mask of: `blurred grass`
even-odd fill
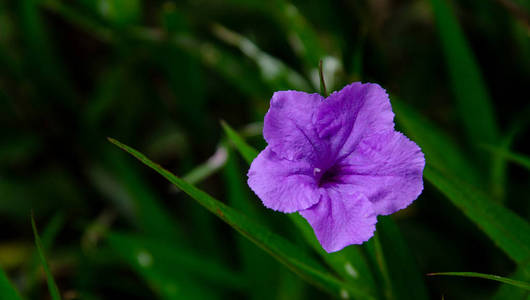
[[[60,300],[61,296],[58,288],[50,269],[43,247],[35,222],[33,215],[31,217],[31,223],[35,240],[35,243],[40,261],[45,274],[48,285],[48,289],[52,300]]]
[[[530,290],[530,284],[525,282],[510,279],[495,275],[485,274],[473,272],[444,272],[442,273],[431,273],[427,275],[432,276],[454,276],[461,277],[480,278],[497,281],[511,285],[526,290]]]
[[[9,280],[3,269],[0,268],[0,293],[5,300],[19,300],[23,299],[20,296],[18,292],[13,285]]]
[[[159,165],[153,162],[139,152],[109,137],[109,141],[128,153],[164,177],[187,194],[193,199],[224,221],[240,233],[304,279],[322,289],[329,292],[333,295],[338,296],[344,292],[351,292],[355,297],[359,296],[369,300],[371,297],[363,292],[355,289],[347,285],[339,279],[327,272],[323,266],[288,241],[277,235],[269,231],[265,228],[249,219],[245,215],[215,199],[204,192],[187,183],[166,170]]]
[[[219,1],[30,0],[0,2],[0,221],[3,227],[0,243],[0,266],[0,299],[18,299],[16,289],[26,299],[50,299],[45,278],[31,252],[33,238],[27,216],[32,209],[42,228],[42,249],[65,299],[177,299],[186,298],[319,299],[329,297],[225,225],[158,176],[127,159],[104,139],[110,135],[140,148],[186,180],[273,233],[307,255],[345,291],[335,286],[332,295],[400,299],[424,298],[471,299],[523,299],[529,296],[517,288],[488,282],[422,278],[422,274],[446,271],[466,271],[500,275],[529,283],[528,264],[528,183],[528,106],[525,88],[530,77],[529,36],[520,15],[529,15],[526,1],[512,0],[524,13],[514,15],[501,1],[438,0],[376,1],[271,1],[241,0]],[[319,91],[318,62],[321,58],[328,91],[337,90],[354,79],[379,83],[390,92],[398,127],[421,146],[427,157],[426,189],[412,207],[383,222],[378,231],[379,254],[386,266],[381,271],[370,244],[328,255],[321,250],[305,220],[265,210],[244,183],[247,167],[230,148],[248,147],[243,159],[249,163],[265,142],[255,134],[241,138],[225,124],[239,128],[262,121],[272,92],[281,89]],[[229,139],[223,139],[223,126]]]

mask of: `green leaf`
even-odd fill
[[[222,126],[225,132],[229,139],[234,145],[241,154],[247,163],[250,164],[258,154],[258,151],[253,148],[246,143],[239,135],[236,131],[231,128],[225,121],[221,121]]]
[[[445,55],[451,83],[456,99],[456,104],[460,114],[461,120],[467,133],[469,140],[475,145],[484,143],[491,144],[496,144],[499,134],[490,98],[488,93],[482,76],[473,54],[460,27],[456,18],[446,0],[431,0],[437,26],[440,36],[442,48]]]
[[[495,275],[486,274],[473,272],[442,272],[438,273],[430,273],[426,275],[433,276],[452,276],[467,277],[482,278],[497,281],[503,283],[512,285],[523,289],[530,290],[530,283],[520,281]]]
[[[18,292],[12,283],[11,283],[3,269],[0,266],[0,297],[5,300],[22,300],[22,299]]]
[[[529,170],[530,170],[530,157],[517,153],[511,152],[504,148],[495,147],[490,145],[485,145],[484,148],[495,155],[498,156],[502,157],[523,167]]]
[[[492,239],[495,244],[517,263],[522,263],[530,261],[530,225],[523,219],[514,213],[493,201],[481,191],[450,175],[442,172],[431,166],[427,165],[424,174],[425,178],[437,188],[456,206],[482,230]]]
[[[179,178],[152,161],[137,151],[109,137],[109,141],[135,157],[143,163],[157,172],[203,206],[250,240],[256,244],[301,277],[313,284],[337,296],[345,293],[349,293],[353,296],[359,296],[366,299],[372,298],[371,297],[351,288],[331,274],[327,272],[323,266],[290,242],[248,219],[247,217]]]
[[[59,290],[56,284],[49,267],[39,235],[37,229],[33,215],[31,217],[31,222],[36,245],[37,249],[46,277],[48,285],[49,292],[53,300],[60,300],[61,298]]]

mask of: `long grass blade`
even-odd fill
[[[367,248],[381,272],[382,280],[386,288],[385,295],[390,299],[401,299],[405,300],[412,299],[428,299],[427,290],[421,274],[418,269],[417,264],[412,254],[397,225],[390,216],[379,216],[378,220],[376,233],[373,239],[368,242]]]
[[[441,44],[446,58],[447,66],[452,87],[456,100],[456,105],[459,111],[461,119],[469,139],[475,145],[485,143],[492,144],[496,144],[499,133],[498,127],[495,119],[491,100],[477,63],[455,16],[448,4],[446,0],[431,0],[437,26],[440,36]]]
[[[530,290],[530,283],[511,279],[495,275],[486,274],[473,272],[438,272],[434,273],[430,273],[426,275],[431,276],[452,276],[465,277],[480,278],[492,280],[507,284],[527,290]]]
[[[215,293],[203,288],[194,280],[190,278],[189,269],[185,266],[194,265],[193,256],[189,262],[190,257],[185,256],[179,251],[175,252],[174,248],[167,245],[166,241],[158,241],[137,236],[125,234],[110,233],[107,239],[111,250],[117,257],[121,261],[125,263],[133,270],[147,283],[160,300],[193,299],[217,299],[219,298]]]
[[[37,249],[41,262],[43,268],[45,273],[48,285],[49,292],[53,300],[60,300],[61,298],[60,293],[49,267],[44,251],[42,243],[38,233],[35,221],[33,215],[31,217],[31,222],[36,245]]]
[[[241,154],[247,163],[250,164],[258,154],[258,151],[253,148],[247,144],[240,135],[225,122],[221,121],[222,126],[225,132],[229,139],[234,145]]]
[[[200,278],[222,286],[234,289],[240,289],[246,286],[246,279],[239,273],[230,269],[226,266],[219,263],[211,258],[200,256],[191,250],[167,241],[141,235],[116,232],[112,232],[107,234],[110,244],[116,253],[123,254],[124,257],[135,256],[140,263],[139,267],[149,268],[156,267],[162,270],[178,272],[184,275],[195,275]],[[142,260],[142,256],[151,258],[151,260]]]
[[[284,269],[271,257],[242,236],[238,235],[236,240],[238,247],[238,251],[243,267],[245,274],[249,281],[248,293],[250,293],[253,300],[263,300],[275,298],[281,287],[281,282],[278,277],[279,270]],[[226,190],[228,203],[236,209],[243,212],[254,221],[264,225],[268,224],[262,213],[261,215],[254,204],[250,201],[249,192],[244,182],[244,175],[238,163],[238,158],[233,150],[230,150],[227,163],[222,173],[226,183]],[[288,274],[288,276],[294,277],[293,281],[297,280],[302,281],[295,275]],[[256,270],[260,270],[260,276],[253,276]],[[263,285],[264,281],[272,283],[270,285]]]
[[[0,296],[2,299],[9,300],[22,300],[22,299],[19,293],[12,283],[10,281],[2,268],[0,268]]]
[[[527,299],[530,295],[530,291],[519,288],[509,284],[502,284],[493,296],[492,300],[517,299]],[[510,279],[516,280],[517,281],[530,282],[530,271],[527,265],[524,264],[517,267],[516,271],[510,275]]]
[[[270,86],[272,90],[279,90],[294,89],[304,91],[310,91],[311,89],[309,83],[298,73],[284,64],[283,62],[263,51],[254,43],[245,37],[223,26],[217,24],[212,27],[213,32],[218,38],[227,43],[235,46],[239,48],[241,52],[254,61],[258,67],[260,71],[262,79]]]
[[[488,145],[489,146],[483,146],[484,148],[495,155],[500,156],[527,169],[528,170],[530,170],[530,157],[517,153],[512,152],[505,149],[492,146]]]
[[[397,124],[402,127],[407,134],[420,146],[425,154],[427,164],[459,177],[459,179],[480,187],[486,187],[485,183],[486,179],[480,173],[476,171],[476,166],[471,161],[461,150],[460,146],[434,124],[422,116],[421,114],[401,100],[392,97],[392,106],[396,116]]]
[[[109,141],[130,154],[160,174],[203,206],[250,240],[256,244],[301,277],[318,287],[333,294],[338,296],[346,292],[353,296],[359,296],[367,299],[371,299],[371,297],[351,288],[343,282],[331,274],[327,272],[323,266],[308,255],[303,251],[283,238],[271,232],[267,229],[253,222],[243,215],[232,208],[215,199],[206,193],[198,189],[174,175],[149,159],[137,151],[109,137]]]
[[[424,172],[424,177],[437,188],[457,207],[483,231],[489,236],[491,240],[513,260],[518,263],[524,263],[530,261],[530,225],[523,219],[514,213],[488,198],[483,192],[447,174],[442,173],[433,167],[427,166]]]
[[[484,192],[483,177],[477,174],[458,148],[451,140],[431,123],[420,117],[418,113],[400,101],[393,101],[393,106],[396,113],[398,123],[404,127],[406,132],[416,141],[425,153],[427,164],[424,173],[425,178],[439,190],[458,208],[483,231],[488,235],[490,239],[510,257],[516,262],[521,263],[530,260],[530,225],[523,219],[506,208],[492,201]]]

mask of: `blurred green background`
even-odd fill
[[[322,58],[328,90],[336,90],[353,81],[376,82],[389,91],[399,127],[425,150],[428,168],[439,170],[440,179],[429,169],[424,192],[412,206],[388,219],[379,239],[361,247],[351,246],[367,261],[367,270],[345,267],[358,286],[372,286],[370,293],[381,299],[511,299],[528,299],[528,292],[491,281],[469,278],[425,277],[426,273],[444,271],[474,271],[530,281],[528,219],[530,215],[528,159],[519,153],[530,153],[528,139],[530,71],[529,0],[361,0],[355,1],[211,0],[177,1],[105,0],[2,0],[0,10],[0,266],[25,299],[51,299],[34,244],[30,216],[32,210],[52,274],[63,299],[315,299],[352,296],[345,293],[331,294],[294,273],[160,177],[105,140],[110,136],[136,148],[161,165],[294,244],[341,279],[332,259],[311,247],[287,216],[267,210],[246,186],[247,163],[237,154],[223,132],[220,120],[225,120],[255,148],[262,149],[261,124],[273,91],[289,89],[319,92],[318,63]],[[465,194],[460,182],[473,186]],[[522,245],[504,240],[513,235]],[[452,188],[442,182],[446,178],[452,178]]]

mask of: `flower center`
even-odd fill
[[[321,187],[327,184],[333,183],[337,180],[338,174],[338,170],[333,167],[321,173],[321,169],[315,168],[316,171],[318,169],[319,172],[316,173],[318,181],[318,186]],[[317,176],[322,175],[319,177]],[[317,174],[320,173],[322,174]]]

